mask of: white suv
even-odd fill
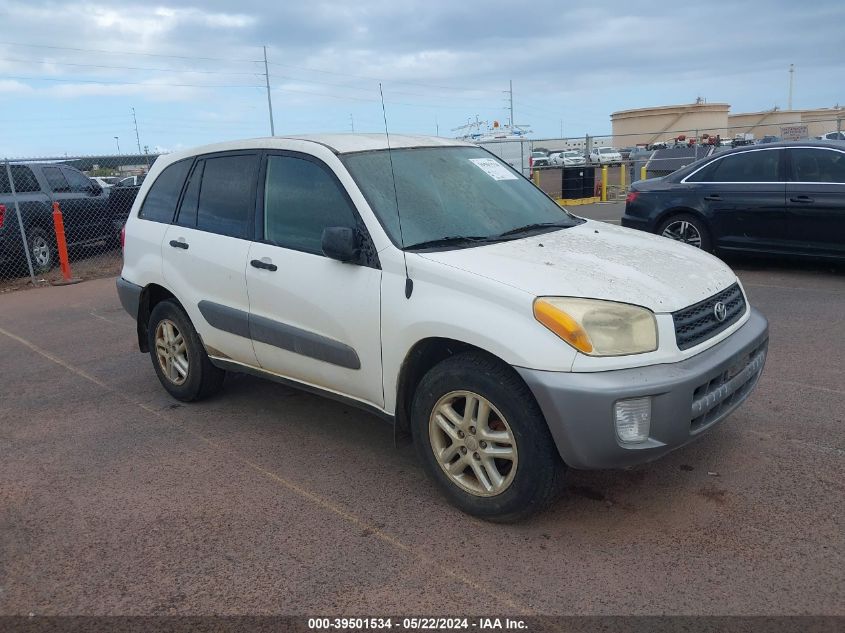
[[[698,249],[668,239],[576,217],[561,208],[515,170],[477,145],[439,138],[390,136],[357,134],[265,139],[225,143],[159,157],[141,188],[125,228],[125,263],[117,287],[122,304],[137,321],[139,349],[150,354],[161,384],[177,399],[190,402],[220,391],[226,371],[245,372],[335,398],[371,411],[412,435],[426,469],[455,504],[471,514],[502,520],[519,518],[543,506],[552,496],[564,466],[583,469],[622,467],[655,459],[690,441],[728,415],[749,395],[762,371],[768,342],[767,321],[749,306],[736,276],[724,263]]]

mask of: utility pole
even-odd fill
[[[788,104],[787,108],[790,112],[793,108],[793,93],[794,71],[794,64],[789,64],[789,83],[788,100]]]
[[[349,117],[350,119],[351,131],[353,134],[355,133],[354,122],[353,114],[350,113]]]
[[[267,49],[265,45],[263,48],[264,55],[265,75],[267,95],[269,116],[271,136],[275,136],[274,124],[269,77],[267,54]]]
[[[115,141],[116,139],[117,150],[117,154],[120,155],[119,136],[114,136]]]
[[[513,103],[513,89],[512,80],[509,80],[509,102],[510,120],[510,124],[512,128],[515,126],[514,112]]]
[[[437,115],[435,115],[435,124],[436,136],[440,137],[439,136],[439,124]]]
[[[136,137],[137,147],[139,155],[141,154],[141,145],[140,143],[138,127],[136,115],[134,106],[132,107],[132,111],[134,126]]]

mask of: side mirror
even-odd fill
[[[322,250],[325,256],[343,262],[358,262],[360,254],[360,238],[357,230],[347,227],[325,227],[322,234],[321,244]]]
[[[90,190],[93,195],[98,196],[102,194],[103,190],[101,186],[97,183],[96,182],[92,182],[90,186]]]

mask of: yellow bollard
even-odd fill
[[[532,179],[535,185],[539,188],[540,186],[540,172],[538,169],[534,169],[532,175]]]
[[[607,199],[608,170],[607,165],[603,165],[601,171],[601,201],[606,203]]]
[[[647,178],[647,172],[646,167],[644,164],[641,168],[640,173],[640,179],[642,180],[646,180]]]
[[[619,181],[620,185],[620,190],[623,191],[626,189],[626,165],[622,162],[619,167],[620,171]]]

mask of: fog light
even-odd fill
[[[617,401],[615,405],[615,421],[617,437],[624,443],[640,443],[645,441],[649,436],[651,412],[651,397],[641,397]]]

